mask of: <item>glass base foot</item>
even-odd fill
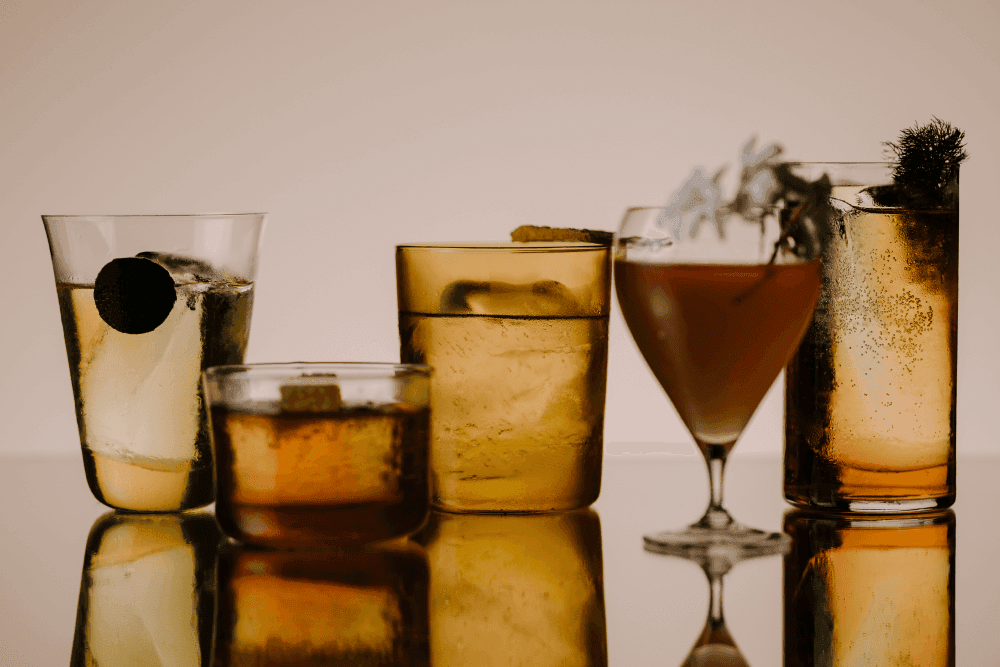
[[[644,546],[647,551],[698,560],[713,556],[727,555],[734,561],[760,556],[786,553],[790,547],[791,541],[789,536],[782,533],[764,531],[734,524],[724,528],[713,528],[695,524],[680,531],[667,531],[644,536]]]

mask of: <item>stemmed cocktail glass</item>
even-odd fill
[[[679,413],[709,466],[710,502],[704,517],[684,530],[645,536],[645,547],[651,551],[684,555],[725,547],[761,553],[782,552],[787,546],[787,536],[750,528],[737,523],[723,506],[723,473],[727,458],[763,397],[796,349],[811,319],[820,288],[821,271],[816,221],[805,214],[810,204],[780,205],[718,208],[706,216],[676,207],[628,209],[615,242],[614,270],[617,294],[626,322],[642,354]]]

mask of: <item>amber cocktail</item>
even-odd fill
[[[948,507],[954,502],[956,491],[955,451],[956,423],[959,227],[956,189],[953,208],[924,210],[878,205],[872,198],[873,187],[892,182],[892,165],[888,163],[802,164],[799,169],[829,172],[835,180],[832,195],[837,215],[823,258],[823,283],[814,319],[787,370],[784,496],[795,505],[862,512],[903,512]]]
[[[607,360],[610,283],[609,247],[579,242],[466,245],[416,244],[396,248],[401,361],[434,367],[431,463],[434,506],[451,511],[482,511],[535,512],[582,508],[596,501],[600,489]]]

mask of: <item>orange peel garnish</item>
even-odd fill
[[[594,243],[595,244],[609,246],[613,244],[614,234],[608,231],[526,225],[522,225],[511,232],[511,239],[515,242],[561,242],[568,241]]]

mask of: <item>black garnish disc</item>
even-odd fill
[[[95,281],[94,294],[96,306],[101,317],[110,326],[121,333],[138,334],[150,332],[163,323],[171,311],[177,297],[173,279],[167,269],[151,260],[138,257],[127,257],[112,260],[101,269]]]

